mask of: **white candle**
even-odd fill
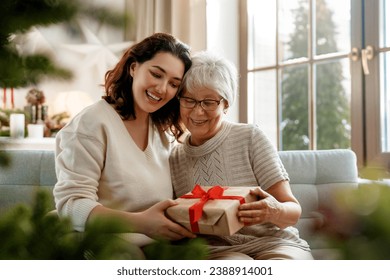
[[[33,139],[43,138],[44,136],[44,125],[42,124],[29,124],[27,125],[28,131],[28,138],[35,138]]]
[[[24,138],[25,130],[25,116],[24,114],[20,114],[12,113],[14,114],[10,114],[10,136],[13,138]]]

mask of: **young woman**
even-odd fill
[[[75,231],[84,231],[86,224],[97,217],[117,219],[128,226],[125,230],[143,234],[149,237],[176,240],[186,237],[195,237],[192,233],[165,217],[164,210],[175,203],[172,200],[172,187],[168,159],[172,134],[178,136],[183,132],[178,123],[179,102],[175,97],[184,75],[191,65],[189,48],[169,34],[156,33],[129,48],[115,67],[106,73],[105,85],[106,96],[101,100],[86,108],[76,116],[56,135],[56,172],[58,180],[54,189],[56,207],[60,216],[71,217]]]

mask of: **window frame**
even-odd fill
[[[248,70],[248,31],[247,0],[239,1],[239,9],[240,19],[239,32],[240,36],[239,51],[240,55],[239,59],[240,77],[239,118],[239,122],[249,122],[253,121],[248,111],[248,105],[250,98],[248,91],[248,73],[252,71],[271,69],[275,69],[277,74],[277,98],[280,99],[280,70],[289,66],[303,64],[308,64],[309,70],[309,87],[308,91],[309,105],[309,135],[310,141],[309,150],[316,150],[317,134],[315,129],[316,117],[316,104],[313,81],[315,77],[314,72],[315,64],[329,60],[351,58],[351,51],[314,56],[312,49],[314,42],[313,33],[311,29],[314,25],[313,13],[314,5],[312,0],[309,1],[309,7],[310,11],[309,16],[310,27],[308,36],[309,44],[309,58],[298,61],[294,61],[280,62],[277,58],[275,67],[267,67]],[[365,120],[366,105],[364,98],[364,86],[363,73],[361,65],[361,60],[353,61],[350,59],[351,88],[351,102],[350,106],[351,114],[351,149],[357,154],[357,163],[359,167],[363,167],[366,163],[366,150],[367,132],[364,127],[373,120]],[[357,46],[360,50],[363,45],[363,17],[358,15],[363,15],[363,11],[362,0],[351,0],[351,46]],[[277,106],[277,132],[278,144],[277,148],[280,149],[280,108],[278,99],[276,106]],[[276,36],[276,49],[278,46],[278,36]],[[276,27],[278,31],[278,20],[276,17]],[[277,3],[276,11],[279,9]]]

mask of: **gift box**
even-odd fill
[[[193,190],[177,199],[178,204],[167,209],[166,212],[169,218],[182,225],[194,233],[216,235],[225,236],[233,234],[243,227],[243,223],[238,220],[237,213],[240,204],[255,201],[256,197],[250,194],[251,187],[223,187],[219,186],[207,187],[203,187],[196,185]]]

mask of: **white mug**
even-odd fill
[[[10,113],[10,136],[13,138],[24,138],[25,132],[25,115],[23,114],[12,113],[11,115]]]

